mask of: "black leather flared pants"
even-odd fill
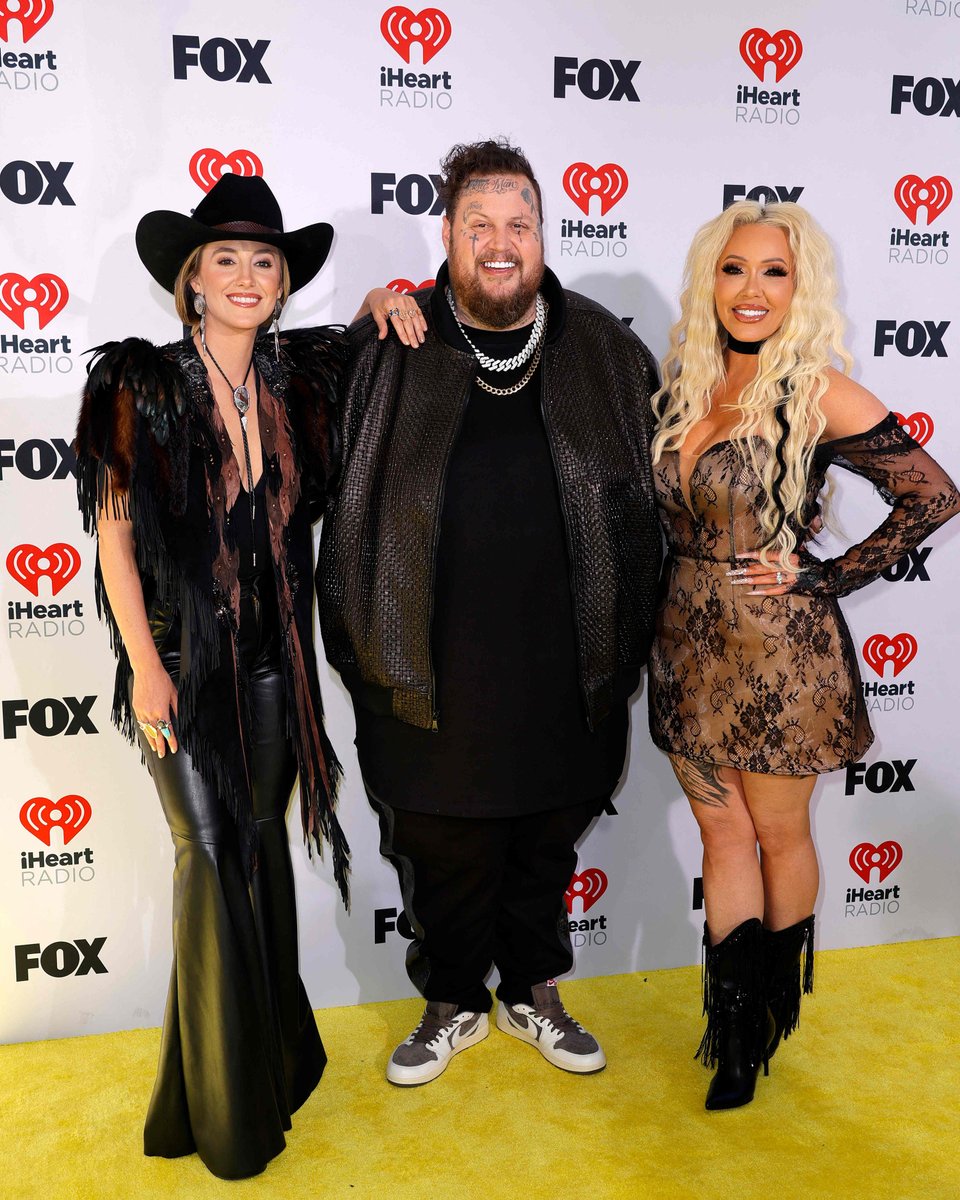
[[[253,779],[253,810],[259,836],[258,868],[249,884],[245,876],[234,823],[219,793],[199,776],[184,748],[161,759],[145,748],[175,848],[173,899],[173,965],[163,1029],[159,1070],[143,1133],[145,1154],[174,1157],[196,1151],[211,1172],[226,1179],[256,1175],[285,1145],[284,1130],[290,1128],[290,1115],[307,1099],[320,1078],[327,1060],[299,974],[296,907],[285,815],[296,772],[294,751],[286,735],[286,715],[275,618],[265,617],[255,591],[245,587],[241,602],[240,652],[249,677],[250,725],[247,731]],[[176,654],[161,657],[176,682],[179,664]],[[233,709],[224,711],[223,721],[236,721]]]

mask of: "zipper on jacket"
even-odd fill
[[[594,732],[592,716],[584,682],[582,637],[578,599],[578,594],[575,582],[574,559],[568,510],[551,434],[551,429],[546,410],[545,398],[547,370],[547,356],[545,353],[540,384],[540,409],[546,438],[553,466],[561,512],[563,520],[568,558],[568,571],[576,641],[579,687],[585,707],[585,713],[589,731]]]

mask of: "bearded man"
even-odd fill
[[[359,766],[381,829],[381,851],[398,870],[405,914],[415,935],[406,955],[409,976],[427,1001],[421,1022],[388,1061],[387,1079],[402,1086],[426,1083],[442,1073],[453,1055],[487,1037],[492,1000],[484,980],[493,964],[499,971],[497,1028],[534,1045],[551,1064],[580,1074],[602,1069],[606,1060],[597,1040],[564,1010],[555,981],[573,962],[564,896],[576,866],[576,843],[610,797],[623,769],[628,728],[627,699],[637,687],[650,640],[660,556],[648,447],[656,367],[646,347],[611,312],[562,286],[544,264],[541,191],[527,158],[503,140],[454,147],[442,163],[446,260],[433,287],[398,299],[398,321],[422,308],[430,328],[422,347],[409,348],[368,317],[349,329],[352,364],[344,407],[342,471],[338,493],[325,518],[316,582],[326,652],[355,701]]]

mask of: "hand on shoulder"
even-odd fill
[[[887,416],[888,409],[875,395],[858,383],[833,368],[828,368],[829,385],[819,402],[827,423],[821,440],[832,440],[861,434],[873,428]]]

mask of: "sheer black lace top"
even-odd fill
[[[960,491],[939,464],[900,426],[893,412],[877,425],[863,433],[820,443],[815,453],[808,488],[811,506],[824,486],[827,468],[839,466],[869,480],[892,509],[883,522],[867,537],[836,558],[819,560],[805,550],[800,553],[802,567],[790,590],[803,594],[843,596],[869,583],[960,510]]]

